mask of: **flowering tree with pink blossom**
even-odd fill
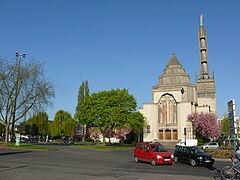
[[[91,137],[96,141],[98,142],[100,139],[100,134],[101,133],[97,132],[92,131],[91,133]]]
[[[115,137],[118,139],[122,140],[126,139],[126,135],[130,133],[132,130],[132,128],[121,128],[123,129],[116,130]]]
[[[194,130],[195,128],[196,134],[202,137],[214,139],[218,139],[221,135],[221,126],[217,121],[217,117],[212,113],[192,113],[188,115],[188,121],[189,119],[192,123]]]
[[[114,130],[110,128],[108,128],[105,133],[105,137],[108,138],[109,144],[111,144],[111,138],[115,137],[115,130]]]

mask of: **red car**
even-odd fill
[[[152,143],[142,142],[138,142],[134,150],[134,160],[136,163],[140,161],[149,162],[154,166],[158,164],[172,164],[173,162],[174,157],[173,156],[170,152],[168,152],[164,146],[158,143]]]

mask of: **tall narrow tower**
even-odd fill
[[[200,19],[200,26],[198,34],[199,47],[200,59],[200,74],[196,74],[196,83],[197,97],[197,101],[199,109],[202,107],[209,110],[209,112],[212,112],[216,114],[216,95],[215,84],[214,73],[210,74],[209,71],[208,59],[208,55],[207,38],[205,30],[203,26],[203,17],[201,14]]]

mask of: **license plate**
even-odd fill
[[[204,162],[211,162],[211,160],[207,160]]]
[[[164,161],[170,161],[170,159],[164,159]]]

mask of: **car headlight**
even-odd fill
[[[171,155],[171,158],[174,158],[174,155]]]
[[[157,159],[159,159],[163,157],[159,155],[158,156],[157,154]]]
[[[204,158],[202,157],[198,157],[198,159],[202,160]]]

